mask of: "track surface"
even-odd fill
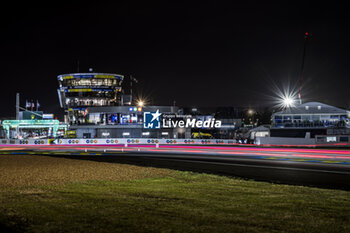
[[[133,165],[160,167],[188,171],[202,172],[241,177],[251,179],[281,183],[314,186],[319,187],[343,189],[350,190],[350,151],[333,149],[273,148],[202,146],[187,146],[183,145],[175,146],[161,146],[158,148],[138,145],[125,147],[119,146],[54,146],[0,146],[0,153],[5,154],[15,154],[19,153],[28,154],[40,154],[98,161],[105,162],[135,164]]]

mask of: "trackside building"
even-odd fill
[[[128,98],[123,93],[122,86],[124,79],[123,75],[107,73],[73,73],[69,74],[58,75],[58,81],[59,85],[58,94],[60,105],[65,110],[65,121],[69,126],[70,137],[83,138],[186,138],[191,138],[193,129],[202,130],[228,130],[232,131],[241,125],[224,124],[219,120],[214,118],[213,114],[209,115],[194,115],[184,114],[183,110],[176,106],[142,106],[132,105],[132,101],[124,101]],[[145,122],[146,118],[149,122]]]
[[[288,108],[282,111],[276,112],[272,114],[272,118],[271,137],[305,137],[308,132],[312,138],[316,135],[346,134],[349,134],[349,126],[350,111],[318,102],[308,102],[294,107]]]

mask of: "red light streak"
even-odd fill
[[[159,148],[156,148],[156,144],[128,144],[126,148],[124,144],[102,145],[86,145],[83,144],[79,145],[4,145],[0,145],[0,151],[9,150],[7,151],[16,150],[53,151],[61,150],[74,151],[85,151],[93,152],[93,150],[100,152],[104,149],[107,151],[134,151],[167,152],[179,152],[214,155],[216,154],[241,155],[255,155],[279,157],[283,157],[287,156],[292,157],[317,158],[334,159],[350,159],[350,150],[324,149],[293,148],[278,148],[256,147],[221,146],[190,145],[159,145]]]

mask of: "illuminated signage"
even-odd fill
[[[222,122],[220,120],[216,120],[215,118],[200,119],[192,118],[192,116],[188,116],[172,115],[167,115],[162,117],[162,121],[160,118],[162,115],[162,113],[159,113],[159,109],[155,112],[144,112],[144,121],[143,127],[146,128],[152,129],[167,128],[221,128],[221,126]]]
[[[184,128],[220,128],[221,126],[221,121],[217,120],[215,120],[215,118],[208,119],[208,120],[190,119],[189,118],[185,120],[177,120],[167,119],[163,119],[163,128],[177,128],[175,127]]]
[[[54,114],[43,114],[42,117],[44,119],[53,119],[54,118]]]

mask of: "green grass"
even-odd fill
[[[211,175],[186,172],[175,172],[167,176],[125,181],[111,181],[101,180],[69,183],[64,185],[37,185],[0,189],[0,223],[8,229],[32,232],[281,232],[350,232],[350,192],[304,187],[272,184]]]

